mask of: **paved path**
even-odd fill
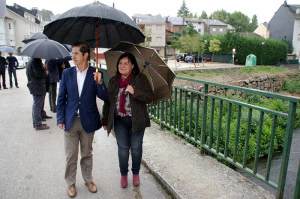
[[[25,70],[18,70],[18,74],[20,85],[19,89],[14,88],[5,90],[0,90],[0,152],[0,199],[57,199],[68,198],[66,194],[66,186],[63,178],[65,161],[63,143],[63,132],[55,126],[55,119],[48,120],[47,123],[51,126],[50,130],[44,131],[36,131],[32,128],[31,111],[32,99],[26,86],[25,74]],[[119,175],[116,143],[113,136],[107,137],[101,130],[96,132],[94,147],[94,177],[98,187],[98,193],[94,194],[89,193],[83,183],[79,166],[77,177],[78,199],[95,198],[100,199],[125,199],[140,198],[151,199],[170,198],[161,187],[159,183],[154,178],[145,167],[142,167],[140,188],[133,188],[130,180],[129,188],[124,190],[119,187]],[[45,109],[49,111],[48,100],[46,100],[46,105]]]

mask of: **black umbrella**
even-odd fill
[[[22,42],[26,44],[32,41],[39,39],[47,39],[48,37],[44,34],[40,32],[36,32],[38,33],[34,33],[29,39],[24,39]]]
[[[134,43],[139,43],[143,42],[145,37],[136,24],[131,18],[121,11],[106,5],[99,2],[94,2],[94,3],[79,7],[72,8],[61,15],[55,20],[46,25],[43,31],[49,38],[65,44],[73,44],[77,42],[84,42],[88,44],[92,47],[97,47],[110,48],[117,45],[121,41],[126,41]]]
[[[63,45],[53,40],[47,39],[37,39],[37,40],[30,42],[24,46],[24,47],[21,52],[21,54],[34,58],[51,59],[64,58],[71,55],[70,54]]]

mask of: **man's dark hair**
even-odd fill
[[[120,74],[118,67],[120,60],[127,57],[129,61],[133,64],[132,74],[135,75],[139,74],[140,71],[135,57],[134,56],[134,55],[128,52],[126,52],[122,54],[119,58],[117,64],[117,73]]]
[[[85,54],[83,53],[88,53],[88,61],[90,58],[90,49],[88,45],[88,44],[82,42],[78,42],[76,43],[75,43],[71,46],[74,47],[80,47],[80,51],[82,54],[83,55]]]

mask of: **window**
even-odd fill
[[[223,32],[223,28],[220,28],[219,31],[222,32]]]
[[[8,29],[13,29],[11,27],[11,23],[8,23]]]
[[[216,30],[216,28],[212,28],[212,31],[215,32]]]
[[[198,28],[198,32],[201,32],[201,28]]]

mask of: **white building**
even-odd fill
[[[133,16],[134,21],[136,22],[141,29],[145,35],[145,45],[150,47],[156,49],[160,56],[163,57],[165,56],[166,36],[166,27],[165,18],[164,18],[160,15],[158,15],[154,16],[150,15],[137,14]]]
[[[17,4],[11,6],[5,5],[4,9],[2,4],[6,0],[1,0],[1,7],[4,11],[4,15],[0,19],[0,45],[4,45],[14,47],[19,53],[21,48],[25,44],[21,41],[28,38],[33,34],[37,32],[41,32],[43,30],[43,26],[41,25],[41,21],[39,20],[40,16],[36,14],[31,10],[29,10]]]
[[[269,38],[270,34],[269,30],[268,29],[268,24],[269,23],[265,22],[261,24],[255,29],[254,33],[255,33],[261,36],[266,39]]]
[[[296,15],[294,23],[293,39],[292,41],[293,47],[293,51],[295,55],[296,53],[297,58],[300,59],[300,9],[299,7],[296,11]]]

